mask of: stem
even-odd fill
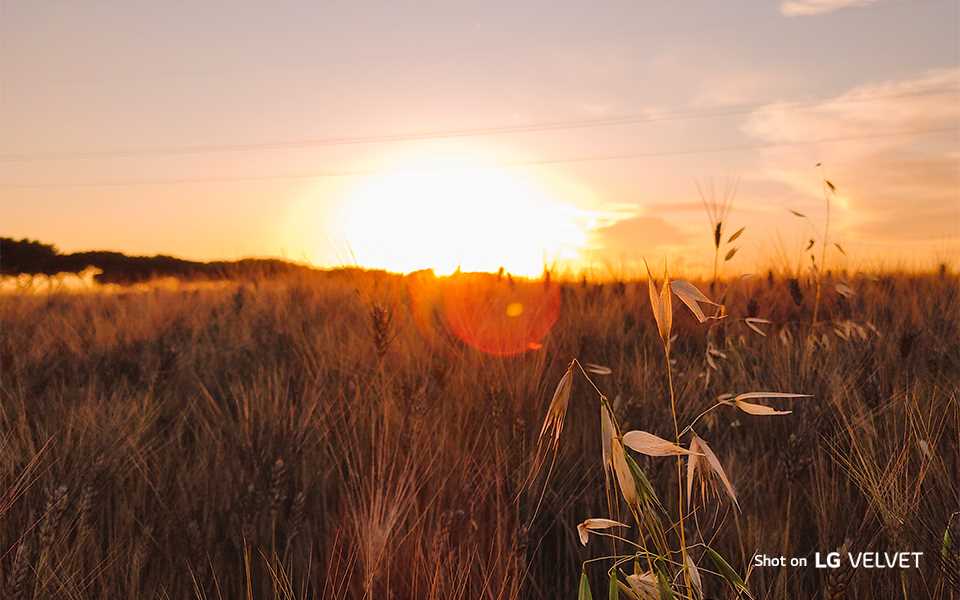
[[[710,291],[712,296],[714,294],[716,282],[717,282],[718,266],[719,246],[715,244],[715,251],[713,271],[713,278],[711,282]]]
[[[692,422],[688,425],[679,433],[678,438],[683,436],[688,432],[692,430],[692,428],[699,419],[718,407],[726,404],[726,402],[718,402],[709,408],[700,413]]]
[[[688,591],[692,589],[692,584],[690,579],[690,575],[686,567],[687,561],[687,551],[685,539],[684,514],[684,488],[682,476],[682,465],[683,461],[682,457],[678,456],[677,461],[678,494],[679,528],[681,547],[681,561],[683,564],[684,582]],[[676,444],[680,446],[680,436],[677,418],[676,402],[672,377],[672,370],[670,362],[669,341],[664,344],[664,353],[668,378],[668,383],[671,405],[671,410],[674,427]]]
[[[823,274],[826,268],[825,258],[827,252],[829,228],[830,224],[830,192],[827,191],[824,183],[824,195],[826,203],[826,213],[824,233],[822,244],[822,248],[821,261],[817,275],[816,295],[812,321],[814,326],[817,324],[819,307],[821,296]]]
[[[607,397],[599,389],[587,373],[578,359],[574,358],[573,361],[579,369],[585,378],[590,384],[599,396],[603,399]]]

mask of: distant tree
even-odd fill
[[[0,274],[9,275],[27,274],[32,275],[42,274],[51,275],[63,272],[79,272],[77,271],[63,270],[59,260],[61,255],[53,244],[45,244],[35,240],[24,239],[18,240],[12,238],[2,237],[0,241]]]
[[[173,277],[185,281],[200,280],[253,279],[279,276],[296,273],[311,273],[311,268],[276,259],[244,259],[236,261],[201,262],[185,260],[166,255],[144,256],[129,256],[119,252],[93,251],[63,254],[53,245],[27,239],[18,240],[4,237],[0,239],[0,275],[42,275],[79,274],[89,267],[94,267],[100,271],[94,278],[100,283],[130,284],[150,281],[157,278]]]

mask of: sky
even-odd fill
[[[0,235],[41,239],[67,251],[100,249],[211,260],[270,255],[325,266],[349,264],[396,269],[506,269],[535,274],[545,262],[607,275],[635,273],[645,259],[682,271],[713,268],[713,238],[702,200],[732,198],[723,237],[747,227],[725,250],[739,249],[721,268],[729,275],[770,267],[805,267],[808,239],[822,244],[829,199],[828,261],[839,268],[922,267],[960,260],[960,3],[956,0],[830,0],[694,2],[285,2],[188,2],[0,0]]]

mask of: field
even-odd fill
[[[792,414],[765,416],[722,404],[696,421],[696,434],[709,442],[734,490],[739,511],[717,476],[687,504],[676,457],[629,452],[662,503],[663,540],[677,549],[676,517],[682,500],[689,557],[698,567],[705,598],[736,597],[735,586],[706,554],[706,545],[723,556],[755,598],[957,598],[960,581],[957,545],[960,514],[960,281],[945,268],[935,273],[827,274],[814,326],[815,282],[772,273],[716,283],[692,282],[725,307],[726,318],[699,323],[674,296],[670,359],[675,412],[647,282],[529,281],[491,275],[442,278],[347,272],[211,285],[82,291],[35,291],[0,295],[0,492],[0,578],[6,599],[290,598],[461,599],[575,598],[585,560],[632,551],[603,532],[636,541],[638,527],[604,463],[600,391],[622,430],[643,430],[675,442],[674,415],[682,428],[724,395],[773,390],[813,396],[755,401]],[[924,552],[917,569],[814,569],[813,555],[835,552]],[[537,444],[555,390],[574,358],[568,401],[554,456],[552,430]],[[678,590],[691,590],[679,551],[653,566]],[[607,516],[634,526],[593,532],[586,547],[578,539],[577,523]],[[753,554],[810,558],[808,568],[750,567]],[[594,598],[607,597],[609,560],[585,566]],[[621,563],[622,574],[645,572],[648,562]],[[627,585],[620,598],[643,597]]]

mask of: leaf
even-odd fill
[[[739,593],[745,593],[748,597],[752,597],[743,580],[739,575],[718,553],[708,546],[705,546],[706,553],[710,558],[717,570],[734,590]]]
[[[839,281],[835,286],[836,291],[845,298],[849,298],[855,296],[856,292],[848,285]]]
[[[745,229],[745,225],[744,227],[742,227],[734,233],[728,238],[727,243],[731,243],[738,239]]]
[[[790,213],[791,212],[794,215],[801,218],[806,218],[806,215],[797,211],[790,209],[788,209]]]
[[[690,310],[700,323],[718,317],[707,317],[699,306],[699,303],[709,304],[714,306],[721,307],[722,305],[711,300],[707,297],[694,285],[684,280],[674,280],[670,285],[672,290]]]
[[[608,367],[592,363],[584,363],[585,370],[591,373],[599,375],[608,375],[612,373],[612,370]]]
[[[689,454],[687,458],[687,468],[686,472],[687,486],[687,502],[690,506],[693,482],[697,467],[699,463],[700,457],[703,454],[699,447],[698,438],[694,433],[689,445]]]
[[[688,455],[692,452],[675,444],[648,432],[634,430],[623,435],[623,444],[637,452],[650,456],[665,456]]]
[[[703,597],[702,581],[697,567],[688,551],[685,558],[685,567],[689,574],[691,583],[697,597]]]
[[[613,466],[611,448],[611,440],[617,433],[612,416],[606,402],[602,402],[600,407],[601,413],[601,443],[603,464],[608,477],[613,472]]]
[[[585,520],[577,526],[578,535],[582,545],[586,546],[589,539],[589,532],[609,529],[613,527],[629,527],[629,525],[612,520],[603,518],[590,518]]]
[[[627,463],[625,452],[621,440],[614,435],[611,439],[611,449],[613,466],[621,492],[626,502],[630,507],[635,508],[638,506],[638,500],[636,485],[631,471]]]
[[[766,398],[804,398],[813,397],[812,395],[806,394],[760,391],[762,392],[752,392],[742,393],[735,396],[734,400],[746,400]]]
[[[727,359],[727,354],[715,348],[712,343],[708,345],[708,351],[707,349],[708,354],[720,358]]]
[[[760,416],[769,416],[790,414],[793,411],[778,411],[768,406],[746,402],[739,400],[734,400],[736,407],[749,414]]]
[[[760,324],[770,324],[771,321],[761,318],[749,317],[744,319],[745,324],[752,330],[758,334],[765,337],[766,333],[756,325]]]
[[[579,587],[578,600],[592,600],[592,593],[590,587],[589,581],[585,571],[582,571],[580,581]]]
[[[671,322],[668,322],[666,316],[668,312],[672,321],[672,308],[669,304],[670,299],[667,293],[666,299],[668,306],[664,307],[664,295],[662,291],[658,292],[655,282],[648,265],[644,259],[648,277],[648,289],[651,306],[661,339],[665,345],[669,344]],[[664,286],[668,286],[666,280]]]
[[[655,508],[666,515],[666,512],[652,485],[641,468],[631,456],[626,455],[626,461],[633,477],[638,490],[638,497],[639,501],[649,508]]]
[[[697,448],[704,456],[707,464],[715,475],[719,478],[727,493],[738,510],[740,510],[739,504],[734,489],[719,460],[705,440],[694,434],[694,440],[697,444]],[[691,446],[694,444],[692,440]]]
[[[674,596],[673,592],[667,579],[662,570],[657,569],[657,584],[660,600],[673,600]]]
[[[807,251],[811,249],[815,243],[815,240],[811,238],[812,239],[809,239],[808,243],[804,251]],[[813,260],[813,257],[810,258]]]
[[[660,297],[661,317],[664,325],[661,335],[668,347],[670,346],[670,333],[672,329],[672,300],[670,283],[665,266],[664,273],[664,281],[660,291]]]
[[[836,188],[834,184],[830,181],[825,179],[824,182],[829,188],[832,192],[836,193]]]
[[[615,566],[609,579],[608,600],[619,600],[619,588],[618,573]]]
[[[944,532],[941,549],[941,557],[944,562],[948,562],[952,553],[953,540],[951,534],[951,525],[954,517],[959,514],[955,512],[949,516]]]
[[[730,260],[734,257],[737,252],[738,248],[734,247],[727,253],[724,259],[725,262]]]
[[[627,575],[627,581],[629,588],[639,600],[655,600],[659,597],[658,588],[658,578],[651,572],[648,571],[642,574],[633,574]]]
[[[834,243],[834,246],[845,256],[846,256],[846,252],[845,251],[841,246],[840,244],[836,243]]]

